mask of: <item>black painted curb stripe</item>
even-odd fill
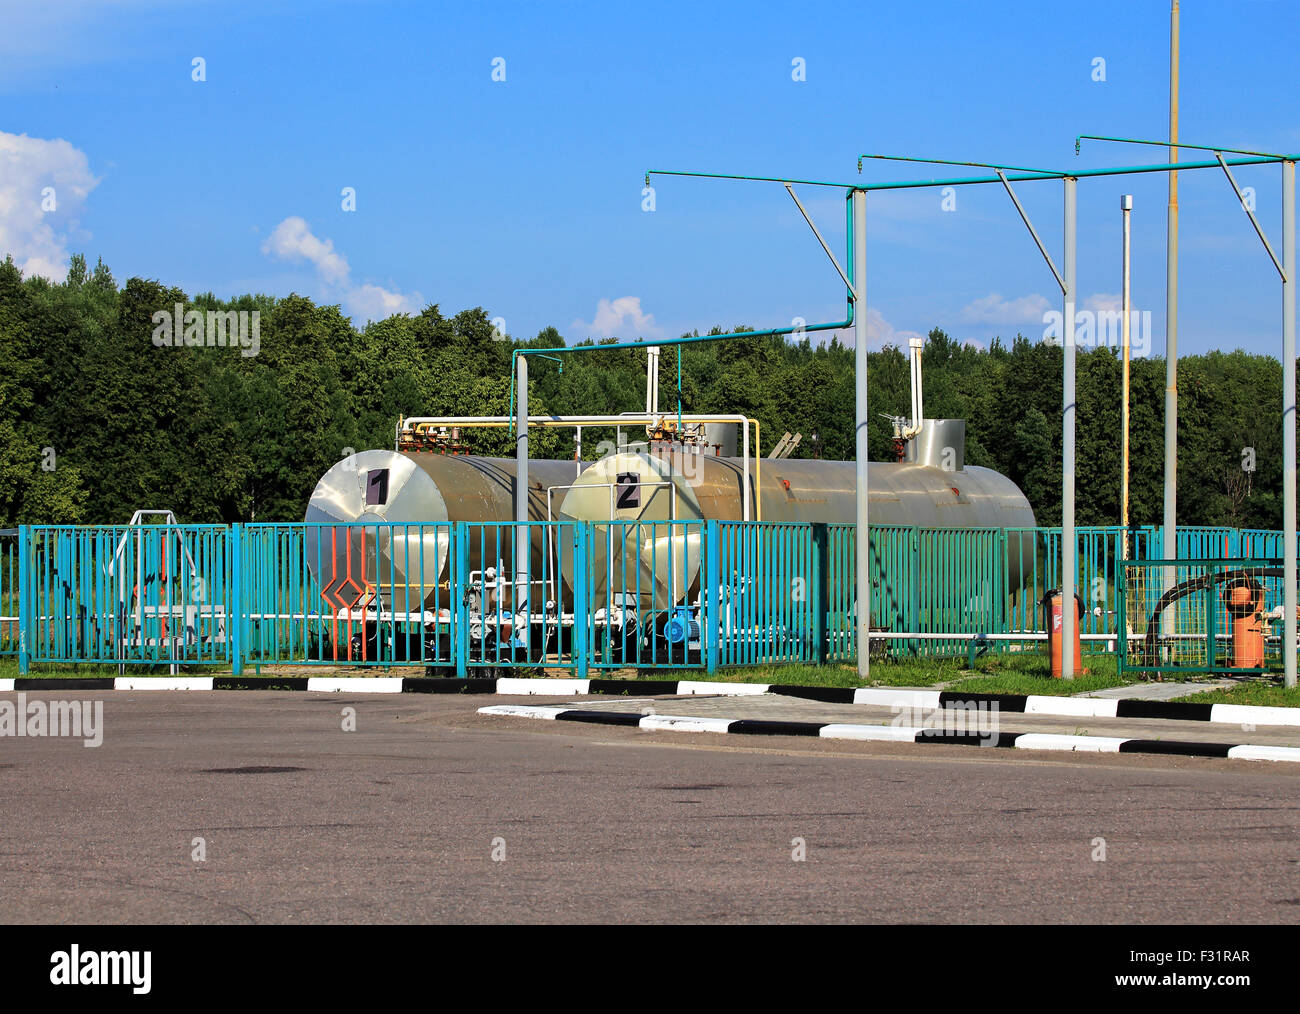
[[[1227,744],[1131,739],[1121,743],[1118,751],[1122,753],[1143,753],[1226,758],[1233,747],[1239,744]]]
[[[588,694],[620,695],[630,693],[637,696],[675,695],[679,693],[679,681],[654,680],[636,681],[602,678],[589,679]]]
[[[768,735],[819,736],[821,729],[831,723],[746,719],[731,720],[727,733]]]
[[[1000,711],[1016,713],[1022,713],[1026,710],[1027,695],[1008,695],[973,693],[964,693],[957,691],[944,691],[939,693],[939,701],[941,706],[966,703],[974,703],[997,704]]]
[[[402,693],[454,694],[492,694],[496,692],[497,682],[496,678],[452,678],[406,677],[402,679]]]
[[[555,717],[557,721],[568,721],[626,726],[637,726],[644,716],[638,713],[572,710],[559,712]]]
[[[998,733],[990,735],[981,735],[977,733],[947,733],[935,731],[922,730],[914,737],[914,742],[920,744],[984,746],[1009,748],[1014,746],[1016,741],[1024,733]]]
[[[1164,701],[1151,701],[1128,699],[1122,699],[1117,702],[1116,718],[1133,718],[1178,719],[1192,721],[1211,721],[1213,705],[1208,703],[1187,703],[1181,704]]]
[[[308,689],[308,677],[253,677],[213,676],[213,690],[283,690],[304,691]]]
[[[854,703],[855,690],[851,688],[825,687],[789,685],[769,685],[769,691],[774,694],[831,703]]]
[[[114,678],[90,678],[14,677],[14,691],[39,690],[113,690],[115,685]]]

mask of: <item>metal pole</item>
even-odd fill
[[[1166,344],[1165,444],[1163,516],[1163,555],[1165,559],[1177,558],[1177,429],[1178,407],[1177,382],[1178,254],[1178,175],[1175,170],[1168,173],[1167,243]],[[1177,142],[1178,134],[1179,48],[1179,0],[1171,0],[1170,64],[1170,141]],[[1167,610],[1163,622],[1166,636],[1172,636],[1173,610]],[[1172,587],[1176,576],[1172,568],[1165,571],[1165,587]],[[1177,147],[1172,142],[1169,149],[1170,164],[1177,162]]]
[[[1296,162],[1287,160],[1283,165],[1283,257],[1285,277],[1283,281],[1283,437],[1284,611],[1284,685],[1289,688],[1297,686],[1297,533],[1296,436],[1297,411],[1296,388],[1296,215],[1295,206]]]
[[[855,445],[856,451],[856,576],[857,664],[858,676],[865,683],[869,678],[871,597],[870,578],[868,490],[869,447],[868,442],[868,345],[866,301],[866,191],[854,189],[851,195],[853,239],[853,252],[856,415]]]
[[[1075,487],[1076,369],[1075,340],[1077,180],[1067,177],[1064,181],[1064,270],[1063,413],[1063,485],[1061,553],[1062,677],[1067,680],[1074,679],[1073,637],[1078,620],[1075,602],[1076,533],[1075,528]]]
[[[1128,535],[1130,500],[1130,371],[1131,347],[1130,250],[1132,195],[1123,195],[1121,201],[1123,226],[1122,281],[1122,388],[1123,395],[1122,416],[1122,469],[1121,498],[1122,552],[1123,557],[1128,558]]]
[[[516,461],[515,510],[517,526],[515,534],[514,561],[515,601],[517,610],[526,602],[528,590],[527,584],[531,542],[526,524],[529,516],[528,509],[528,364],[526,355],[517,355],[516,360],[516,383],[518,391],[516,402]]]

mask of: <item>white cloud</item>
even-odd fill
[[[263,253],[281,260],[310,262],[333,295],[339,296],[342,304],[354,318],[377,320],[399,313],[416,313],[424,301],[419,293],[404,294],[370,283],[355,285],[350,282],[351,270],[345,256],[336,250],[331,239],[317,237],[301,216],[289,216],[277,225],[261,246]]]
[[[1122,310],[1122,294],[1097,293],[1086,298],[1082,308],[1095,313],[1100,312],[1118,312]]]
[[[306,260],[314,264],[320,274],[327,282],[338,284],[346,282],[351,270],[345,258],[335,250],[331,239],[321,240],[312,233],[306,221],[298,216],[290,216],[278,224],[262,245],[262,252],[282,260]]]
[[[1053,304],[1041,294],[1033,294],[1006,300],[998,293],[991,293],[968,304],[961,312],[960,317],[966,323],[997,325],[1030,322],[1042,322],[1043,314],[1053,308]]]
[[[345,297],[344,304],[351,312],[353,316],[363,317],[370,320],[380,320],[398,313],[418,313],[422,301],[417,293],[413,296],[391,291],[372,284],[365,284],[349,291]]]
[[[643,313],[639,296],[625,296],[612,299],[599,298],[594,320],[589,323],[578,319],[571,327],[587,336],[605,338],[618,336],[626,338],[645,337],[662,337],[663,332],[655,323],[653,314]]]
[[[890,346],[896,346],[906,349],[909,339],[923,337],[919,332],[897,328],[885,319],[877,308],[867,307],[867,329],[868,347],[878,349]],[[851,347],[855,346],[855,331],[850,329],[836,332],[841,344]],[[828,336],[821,341],[830,340]]]
[[[66,277],[68,260],[67,237],[90,192],[100,182],[90,173],[86,154],[64,139],[48,140],[0,131],[0,258],[9,253],[25,275],[40,275],[59,283]]]

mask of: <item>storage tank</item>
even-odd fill
[[[673,531],[655,522],[698,520],[743,520],[745,459],[706,456],[659,445],[646,452],[615,454],[591,465],[566,495],[559,510],[559,519],[597,522],[597,537],[593,543],[593,593],[599,601],[611,580],[616,591],[637,588],[643,608],[658,608],[678,602],[697,587],[701,540],[697,531]],[[961,529],[1035,527],[1035,518],[1026,497],[1010,479],[991,469],[964,465],[964,420],[929,420],[907,451],[912,460],[894,463],[872,462],[868,465],[869,511],[872,524]],[[760,479],[751,460],[750,519],[766,522],[854,523],[856,516],[856,463],[851,461],[762,459]],[[1035,540],[1032,531],[1009,539],[1006,564],[1014,586],[1034,565]],[[641,525],[613,526],[599,524],[612,518]]]
[[[305,518],[308,523],[306,542],[308,564],[324,592],[338,587],[352,577],[352,584],[378,586],[391,602],[418,604],[422,586],[426,603],[432,600],[435,588],[445,579],[451,547],[449,522],[511,522],[515,519],[514,490],[516,459],[368,449],[336,463],[321,477],[309,501]],[[573,461],[529,460],[529,520],[547,521],[547,489],[575,482],[576,467]],[[514,557],[511,534],[488,525],[470,532],[470,570],[494,567],[502,560],[508,575]],[[533,575],[543,574],[543,535],[540,526],[533,536]],[[332,526],[351,523],[374,524],[374,529],[344,530]],[[445,589],[439,604],[449,605]],[[556,490],[555,507],[563,490]],[[397,522],[411,527],[392,527]]]

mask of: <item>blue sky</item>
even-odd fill
[[[658,179],[653,214],[642,211],[643,172],[651,168],[874,181],[935,175],[925,167],[877,162],[856,175],[856,155],[869,151],[1063,168],[1164,161],[1161,150],[1088,143],[1076,158],[1072,139],[1080,132],[1161,138],[1167,133],[1168,2],[1051,3],[506,3],[72,2],[0,4],[7,29],[0,49],[0,252],[55,275],[75,250],[106,260],[120,281],[139,274],[195,291],[302,293],[365,317],[435,301],[447,312],[481,304],[517,338],[554,324],[566,337],[664,335],[734,323],[770,327],[843,318],[843,287],[783,189],[770,184]],[[1060,302],[1055,284],[1002,190],[983,186],[959,191],[955,211],[943,211],[938,190],[875,194],[869,198],[868,301],[879,342],[940,326],[962,340],[1042,334],[1042,312]],[[1291,0],[1186,3],[1182,12],[1182,138],[1188,142],[1300,152],[1294,69],[1300,22]],[[1280,339],[1279,279],[1220,172],[1182,174],[1181,351],[1240,348],[1277,355]],[[1120,289],[1120,194],[1134,194],[1133,303],[1152,312],[1152,351],[1164,351],[1165,180],[1155,175],[1080,182],[1080,303],[1108,307]],[[1059,183],[1021,184],[1022,199],[1059,264],[1062,214]],[[1280,241],[1280,169],[1241,168],[1239,182],[1255,187],[1259,218],[1276,246]],[[799,194],[838,253],[843,247],[842,192],[803,187]],[[56,181],[57,210],[32,213],[49,181]],[[355,188],[356,211],[341,209],[343,187]],[[193,81],[193,59],[203,58],[206,81]],[[794,59],[804,60],[806,81],[791,79]],[[492,80],[495,58],[504,59],[505,81]],[[1095,58],[1105,60],[1105,81],[1093,80]]]

